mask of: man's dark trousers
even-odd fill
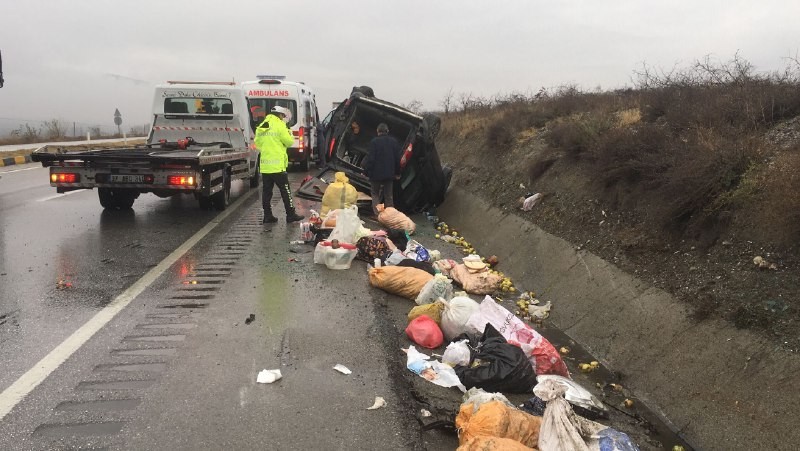
[[[286,215],[289,216],[295,213],[295,210],[289,186],[288,174],[285,172],[267,174],[262,172],[262,205],[264,212],[264,218],[272,216],[271,200],[273,191],[273,185],[277,185],[284,204]]]

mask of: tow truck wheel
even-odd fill
[[[210,210],[212,207],[212,202],[210,197],[199,197],[198,200],[199,206],[201,210]]]
[[[136,198],[136,193],[129,192],[122,190],[115,190],[108,188],[98,188],[98,194],[101,205],[104,209],[126,210],[131,208]]]
[[[261,177],[260,171],[260,167],[257,163],[255,170],[255,171],[252,177],[250,177],[249,184],[250,188],[256,188],[259,186]]]
[[[221,211],[226,209],[229,204],[230,200],[231,182],[229,175],[226,170],[223,174],[223,188],[219,191],[213,194],[211,198],[212,203],[215,209]]]

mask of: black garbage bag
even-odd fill
[[[409,239],[407,235],[405,230],[393,229],[387,229],[387,236],[395,245],[399,249],[404,251],[407,247]]]
[[[516,393],[530,393],[536,383],[536,375],[529,361],[523,351],[518,347],[508,343],[505,339],[491,324],[487,324],[482,338],[475,351],[471,353],[471,361],[469,366],[456,366],[455,371],[464,386],[468,389],[474,387],[481,388],[489,392]]]

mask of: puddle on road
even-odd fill
[[[288,295],[288,288],[287,275],[283,273],[271,271],[265,267],[261,275],[262,281],[257,297],[268,326],[280,329],[284,328],[286,317],[288,316],[290,307],[288,304],[291,300]]]
[[[133,410],[141,403],[141,399],[121,399],[117,400],[103,400],[83,402],[69,401],[59,403],[54,409],[56,411],[76,411],[80,412],[99,411],[118,411]]]
[[[113,350],[111,355],[126,356],[171,356],[177,354],[177,348],[150,348],[146,349],[135,349],[129,350],[125,349]]]
[[[179,308],[196,309],[200,309],[205,308],[210,304],[206,303],[183,303],[179,304],[171,304],[159,305],[158,308]]]
[[[135,390],[148,388],[157,381],[154,380],[131,380],[127,381],[110,381],[80,382],[75,389],[82,390]]]
[[[123,422],[106,422],[102,423],[89,423],[67,424],[45,424],[41,425],[35,429],[32,435],[43,437],[79,437],[105,435],[112,435],[120,432],[125,423]]]

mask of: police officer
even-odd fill
[[[271,203],[273,185],[277,185],[284,204],[287,223],[295,222],[301,220],[304,216],[297,214],[294,207],[287,174],[288,162],[287,148],[294,143],[294,139],[286,124],[291,114],[288,109],[280,106],[274,106],[261,124],[257,127],[255,135],[255,144],[260,153],[260,170],[263,184],[262,193],[262,205],[264,212],[263,223],[274,223],[279,220],[272,214]]]

